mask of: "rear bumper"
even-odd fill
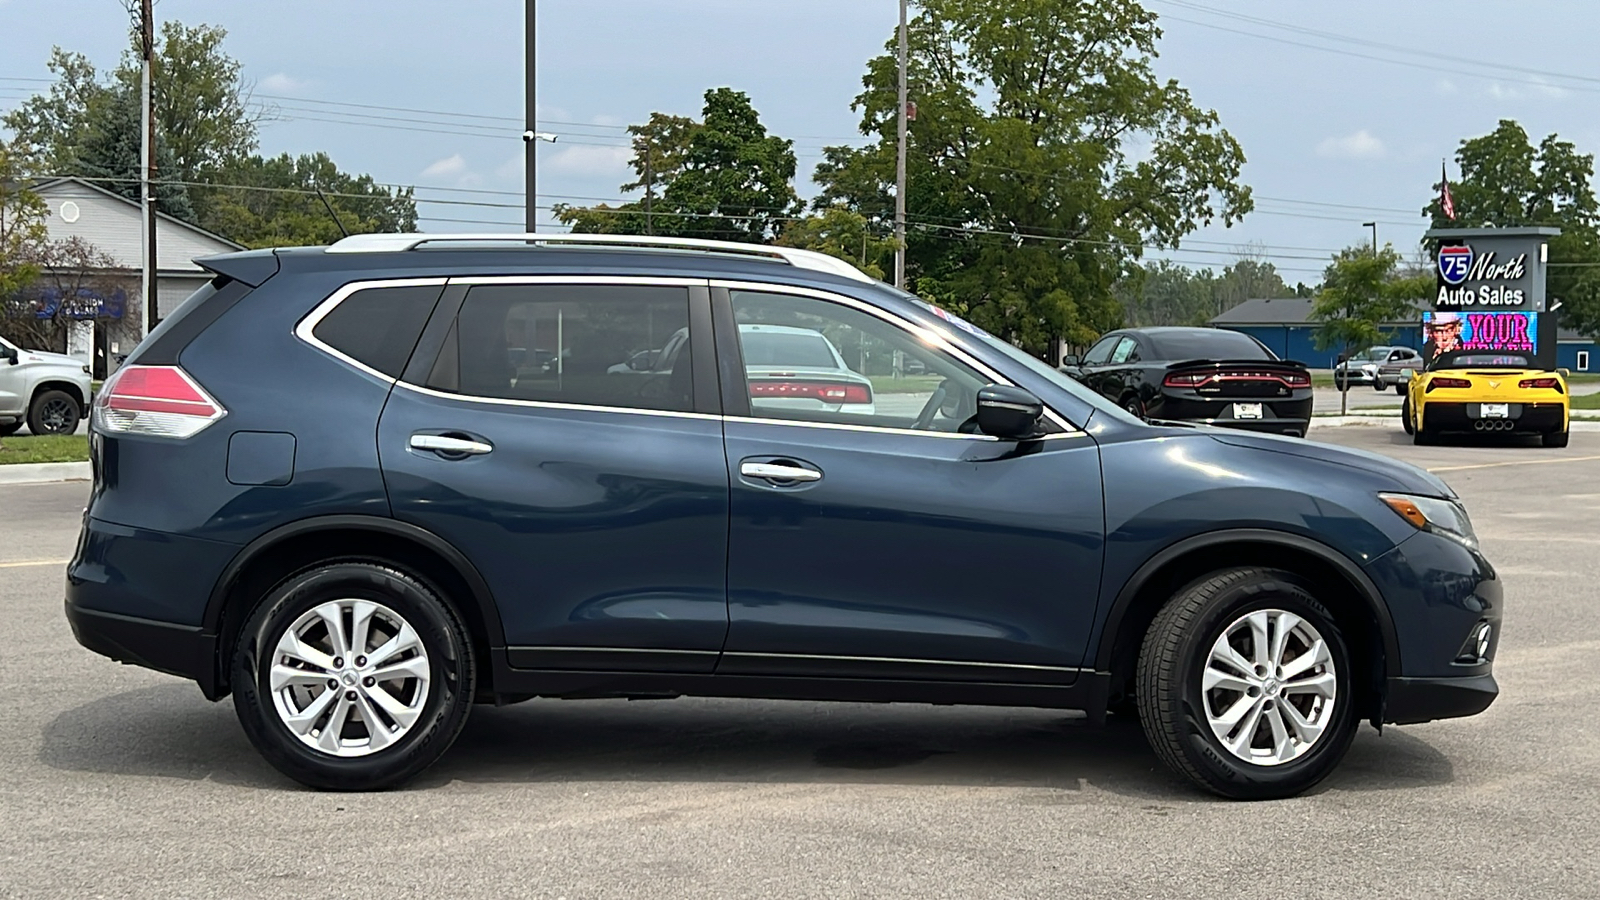
[[[78,642],[87,649],[121,662],[141,666],[196,681],[209,699],[219,699],[216,666],[216,636],[204,634],[199,628],[149,620],[83,608],[75,604],[70,591],[64,608],[66,617]]]
[[[1160,403],[1147,410],[1150,418],[1241,429],[1262,433],[1301,435],[1307,430],[1312,410],[1311,389],[1299,390],[1291,397],[1233,397],[1222,399],[1194,396],[1193,392],[1168,389],[1163,391]],[[1243,410],[1259,411],[1259,418],[1243,418],[1238,415]]]
[[[1387,692],[1382,722],[1394,724],[1416,724],[1441,719],[1472,716],[1485,711],[1498,696],[1498,686],[1491,673],[1457,677],[1392,677],[1387,680]]]
[[[1561,432],[1566,426],[1566,406],[1561,403],[1508,403],[1508,417],[1493,419],[1482,418],[1482,404],[1475,402],[1449,402],[1425,401],[1423,405],[1423,424],[1426,430],[1433,432],[1450,431],[1481,431],[1494,422],[1493,430],[1534,433]],[[1503,425],[1507,422],[1513,423],[1508,427]]]

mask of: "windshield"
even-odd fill
[[[1011,359],[1027,367],[1030,371],[1096,409],[1098,414],[1108,415],[1130,424],[1145,424],[1142,420],[1123,410],[1096,392],[1017,347],[990,334],[955,315],[926,302],[912,295],[890,287],[899,295],[908,299],[959,329],[966,332]]]
[[[1472,353],[1452,353],[1441,355],[1430,368],[1435,369],[1450,368],[1483,367],[1526,369],[1536,368],[1529,357],[1520,354],[1492,353],[1476,352]]]
[[[1371,361],[1386,360],[1390,351],[1390,347],[1372,347],[1361,351],[1351,356],[1350,360],[1356,362],[1364,362]]]

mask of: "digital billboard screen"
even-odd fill
[[[1533,355],[1538,351],[1537,311],[1456,312],[1452,311],[1424,311],[1423,316],[1423,357],[1429,365],[1438,354],[1461,350],[1475,350],[1517,352]]]

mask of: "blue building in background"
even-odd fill
[[[1314,339],[1319,323],[1310,318],[1313,301],[1309,298],[1248,299],[1210,320],[1210,325],[1247,334],[1259,340],[1281,358],[1305,362],[1310,368],[1331,369],[1336,363],[1339,349],[1319,350]],[[1569,329],[1559,329],[1556,365],[1577,372],[1600,371],[1600,344]],[[1422,349],[1421,313],[1425,307],[1419,305],[1415,317],[1409,321],[1388,323],[1383,328],[1383,344]]]

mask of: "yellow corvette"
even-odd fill
[[[1473,350],[1441,354],[1426,370],[1412,373],[1402,410],[1403,426],[1418,445],[1434,443],[1442,432],[1540,434],[1545,447],[1564,447],[1568,445],[1569,398],[1564,371],[1551,371],[1535,365],[1529,355],[1513,352]]]

